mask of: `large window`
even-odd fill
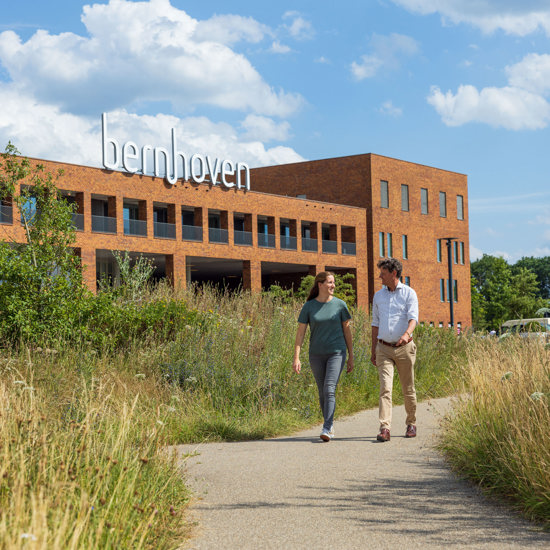
[[[380,183],[380,193],[381,207],[384,208],[389,208],[389,199],[388,182],[386,181],[381,180]]]
[[[429,212],[428,201],[428,189],[424,188],[421,188],[421,214],[425,214],[426,216]]]
[[[387,253],[388,257],[392,257],[393,253],[392,239],[392,235],[391,233],[387,233]]]
[[[459,195],[457,195],[457,219],[460,220],[464,220],[464,209],[463,196]]]
[[[407,235],[403,235],[402,238],[402,255],[403,259],[408,259],[408,242]]]
[[[380,257],[384,257],[385,255],[385,236],[384,232],[379,232],[379,253]]]
[[[465,261],[464,242],[460,242],[460,264],[464,265]]]
[[[446,197],[446,193],[444,192],[440,192],[439,195],[440,213],[440,217],[446,217],[447,215]]]
[[[454,264],[458,264],[459,243],[458,241],[454,241],[453,244],[453,248]]]
[[[436,246],[437,254],[437,262],[441,262],[442,260],[442,241],[443,240],[439,239],[437,241],[437,248]]]
[[[405,184],[401,184],[401,207],[402,211],[409,211],[409,186]]]
[[[440,300],[441,302],[445,302],[445,281],[444,279],[440,279]]]

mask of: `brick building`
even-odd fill
[[[157,277],[169,277],[176,285],[205,281],[219,282],[231,288],[241,285],[246,289],[258,290],[277,283],[284,287],[296,286],[303,276],[327,269],[354,274],[358,305],[367,307],[379,285],[375,264],[380,256],[394,256],[404,261],[404,280],[417,290],[421,304],[421,320],[445,327],[449,320],[446,249],[438,250],[438,238],[455,237],[453,275],[458,298],[455,302],[455,320],[463,326],[471,325],[468,249],[467,186],[466,176],[374,155],[355,156],[254,169],[250,173],[250,189],[179,180],[169,184],[164,178],[48,161],[39,161],[54,174],[60,167],[65,172],[57,184],[69,201],[76,203],[74,222],[77,229],[76,250],[82,260],[86,285],[95,290],[98,279],[105,276],[117,277],[117,269],[112,250],[128,250],[134,258],[143,255],[154,260]],[[15,207],[8,198],[0,206],[0,239],[24,242],[24,233]]]

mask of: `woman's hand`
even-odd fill
[[[301,371],[301,363],[299,358],[295,358],[293,362],[293,368],[294,370],[298,375]]]
[[[350,373],[353,371],[354,367],[354,361],[353,357],[348,357],[347,362],[347,368],[346,372],[349,373]]]

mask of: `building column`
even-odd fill
[[[187,284],[187,279],[186,260],[185,255],[181,254],[173,255],[165,255],[166,277],[170,280],[172,285],[175,289],[180,288],[184,288]]]
[[[314,276],[314,277],[319,273],[326,270],[325,265],[323,264],[318,264],[314,265],[309,265],[308,268],[308,274]]]
[[[254,260],[243,260],[243,288],[246,290],[250,290],[255,292],[259,292],[262,290],[261,271],[261,262]]]
[[[96,249],[86,249],[80,248],[78,255],[79,255],[81,261],[83,282],[86,287],[95,294],[97,290],[96,255]]]

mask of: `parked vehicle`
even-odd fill
[[[520,319],[506,321],[500,326],[500,339],[506,338],[513,334],[517,334],[525,338],[541,338],[550,341],[550,318],[542,318]]]

